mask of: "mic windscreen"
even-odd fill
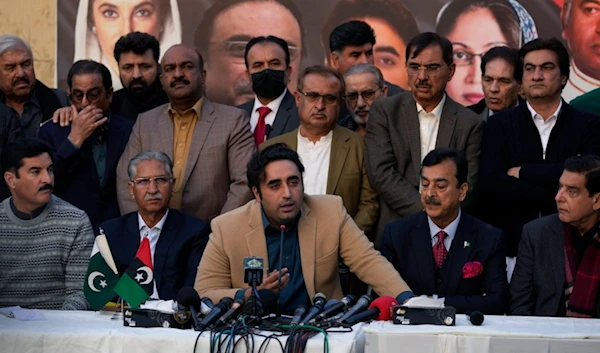
[[[390,296],[383,296],[376,299],[371,303],[369,307],[370,309],[374,308],[378,308],[380,311],[379,315],[374,320],[381,321],[386,321],[391,320],[393,307],[398,305],[396,299]]]
[[[467,317],[468,315],[470,321],[473,325],[477,326],[481,325],[484,321],[484,315],[482,312],[478,311],[473,311],[467,314]]]
[[[177,302],[182,305],[188,308],[192,307],[199,308],[201,301],[199,295],[197,291],[191,287],[182,287],[178,293],[177,298]]]

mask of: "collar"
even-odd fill
[[[488,111],[488,118],[498,112],[496,112],[490,109],[486,106],[486,108]],[[514,108],[519,106],[520,104],[519,99],[517,99],[516,104],[512,107],[505,109],[506,110]]]
[[[202,108],[204,101],[204,96],[202,96],[192,107],[183,112],[182,116],[191,111],[195,111],[197,115],[197,117],[200,117]],[[177,111],[173,108],[171,103],[169,103],[168,106],[168,114],[171,119],[175,119],[173,118],[178,115]]]
[[[299,142],[305,145],[315,146],[318,145],[324,145],[329,143],[332,141],[333,129],[329,131],[327,135],[323,136],[315,143],[314,143],[307,138],[301,135],[300,130],[300,128],[298,128],[298,134],[297,132],[298,138],[298,142]]]
[[[283,99],[287,92],[287,88],[285,88],[283,93],[275,99],[269,103],[265,105],[264,105],[259,101],[257,96],[256,95],[254,99],[253,110],[256,111],[260,108],[264,106],[270,108],[272,113],[273,111],[275,114],[278,110],[283,100]]]
[[[141,216],[138,211],[138,230],[140,230],[140,231],[145,227],[149,229],[149,230],[154,229],[162,230],[163,227],[169,212],[169,211],[168,207],[167,210],[161,219],[153,228],[149,228]]]
[[[31,98],[24,104],[31,104],[37,108],[40,108],[39,99],[38,101],[35,89],[35,85],[31,93]],[[1,92],[0,93],[0,103],[4,104],[6,103],[6,99],[5,95]]]
[[[459,208],[459,212],[456,218],[444,229],[439,228],[431,219],[428,215],[427,218],[430,231],[430,235],[432,239],[436,236],[439,231],[445,231],[450,239],[452,239],[455,237],[459,222],[460,222],[461,216],[461,208]]]
[[[268,227],[279,230],[271,225],[270,222],[267,217],[263,207],[260,204],[261,210],[261,216],[262,220],[263,228],[266,234]],[[287,229],[288,230],[296,226],[296,225],[299,221],[302,212],[300,211],[294,220]]]
[[[526,105],[533,119],[543,119],[534,109],[527,100]],[[563,103],[562,98],[557,108],[554,113],[550,116],[548,120],[552,119],[553,118],[558,118],[559,113],[562,107]]]
[[[31,212],[31,214],[26,213],[21,211],[17,209],[15,205],[14,204],[12,196],[9,201],[10,201],[10,207],[12,211],[19,219],[24,220],[30,220],[34,219],[42,213],[48,204],[49,203],[47,203],[36,209]]]
[[[439,120],[441,118],[441,114],[447,97],[445,93],[444,94],[444,95],[438,104],[430,113],[432,113],[435,117],[435,118]],[[424,109],[419,103],[415,101],[416,103],[416,108],[418,115],[422,111],[424,111]]]

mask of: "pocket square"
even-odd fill
[[[483,271],[483,266],[480,262],[476,261],[471,261],[473,262],[469,262],[465,263],[462,269],[462,278],[464,279],[473,278],[479,276]]]

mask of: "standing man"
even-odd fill
[[[598,270],[600,266],[600,160],[598,156],[585,155],[571,157],[564,162],[564,170],[560,178],[558,192],[555,197],[558,213],[534,220],[524,226],[515,270],[510,286],[511,301],[508,314],[515,315],[558,316],[593,318],[600,318],[600,296]]]
[[[23,136],[22,133],[19,122],[19,116],[14,110],[7,106],[0,103],[0,154],[7,144]],[[4,182],[0,181],[0,201],[10,196],[10,192]],[[1,164],[0,169],[1,171]]]
[[[117,189],[121,213],[126,214],[136,210],[136,204],[128,195],[127,184],[128,180],[127,167],[131,159],[140,152],[152,150],[165,152],[174,162],[173,173],[175,184],[172,197],[169,206],[207,221],[220,214],[239,207],[252,198],[251,194],[247,187],[246,172],[246,165],[256,148],[246,113],[242,110],[214,103],[203,97],[203,84],[206,73],[203,68],[202,56],[192,49],[183,45],[174,45],[164,54],[161,64],[161,82],[171,102],[141,114],[135,124],[131,136],[117,168]]]
[[[600,118],[572,107],[561,99],[561,92],[569,77],[569,57],[566,47],[557,39],[537,39],[526,44],[520,50],[518,71],[522,81],[522,90],[528,102],[515,108],[498,113],[489,118],[485,128],[482,151],[480,180],[481,186],[481,199],[487,202],[481,205],[486,221],[504,231],[507,241],[507,256],[516,257],[523,225],[532,220],[556,212],[554,197],[565,159],[580,154],[600,154]]]
[[[348,69],[344,75],[345,91],[345,102],[349,113],[339,119],[338,124],[355,132],[364,137],[366,132],[366,125],[368,121],[370,109],[373,102],[378,99],[387,96],[388,89],[383,78],[381,71],[375,66],[368,64],[356,64]]]
[[[288,91],[287,86],[292,72],[289,49],[286,41],[274,36],[252,38],[246,47],[245,62],[248,74],[252,83],[252,88],[256,95],[255,99],[239,106],[249,114],[251,127],[257,147],[267,139],[272,138],[293,130],[299,126],[298,113],[293,95]]]
[[[100,222],[120,216],[117,198],[116,175],[117,163],[127,144],[134,123],[111,112],[109,108],[113,91],[110,72],[103,64],[89,60],[81,60],[73,64],[69,71],[67,79],[69,90],[69,96],[73,105],[71,115],[75,117],[70,125],[62,127],[58,124],[49,123],[40,128],[39,137],[51,145],[55,155],[54,171],[55,177],[55,194],[87,213],[95,232]]]
[[[446,85],[453,75],[455,68],[452,58],[452,45],[448,40],[434,33],[421,33],[409,42],[406,49],[406,65],[411,91],[373,102],[365,139],[365,158],[369,179],[380,197],[381,203],[381,214],[378,227],[378,236],[382,233],[384,225],[391,221],[417,213],[423,209],[419,192],[421,163],[424,157],[436,147],[452,147],[463,151],[468,162],[469,174],[467,180],[471,188],[476,185],[483,127],[484,122],[474,113],[451,100],[445,93]]]
[[[1,35],[0,40],[0,102],[10,107],[19,114],[21,129],[26,137],[37,137],[40,125],[51,118],[56,110],[62,107],[69,106],[69,102],[66,92],[49,88],[36,79],[32,52],[28,43],[15,35]]]

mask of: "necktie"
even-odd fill
[[[444,231],[441,231],[437,233],[438,239],[437,243],[433,246],[433,254],[438,270],[442,265],[446,257],[448,252],[444,245],[444,240],[447,235]]]
[[[254,131],[254,136],[255,142],[257,146],[261,144],[265,139],[266,129],[265,118],[271,111],[272,110],[268,107],[263,106],[258,108],[259,116],[257,124]]]

